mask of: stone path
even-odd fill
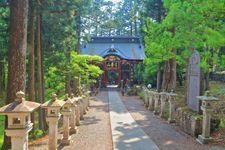
[[[131,116],[129,112],[127,110],[122,102],[118,93],[119,92],[113,91],[109,91],[109,99],[110,113],[111,127],[113,140],[113,144],[114,150],[128,150],[126,149],[133,150],[159,150],[157,146],[155,144],[144,132],[138,125]]]
[[[181,131],[179,127],[173,124],[169,124],[164,120],[153,114],[153,112],[146,110],[146,109],[143,105],[142,99],[141,101],[138,96],[122,96],[120,95],[123,102],[126,107],[131,115],[138,124],[144,131],[147,135],[149,135],[159,148],[161,150],[209,150],[210,148],[209,146],[205,145],[200,145],[200,144],[196,142],[195,138],[192,137]]]
[[[79,127],[79,132],[72,135],[72,141],[70,146],[61,146],[59,145],[58,149],[69,150],[118,150],[159,150],[208,150],[211,148],[206,145],[201,145],[196,142],[194,138],[186,134],[180,130],[177,126],[169,124],[166,121],[161,119],[157,116],[153,115],[153,113],[145,109],[141,100],[136,96],[121,96],[120,92],[114,91],[101,91],[96,98],[90,101],[91,107],[88,113],[84,117],[84,119]],[[29,145],[29,150],[48,150],[48,137],[46,136]],[[60,133],[58,139],[60,139],[62,135]]]
[[[79,127],[79,131],[77,134],[73,134],[71,137],[72,141],[70,145],[69,146],[65,146],[59,145],[58,150],[112,150],[112,139],[110,123],[109,109],[108,100],[108,93],[107,91],[103,91],[98,94],[96,98],[90,101],[91,106],[88,112],[84,117],[84,119]],[[29,148],[29,150],[48,150],[48,137],[45,137],[34,143],[30,143]],[[57,139],[61,139],[62,135],[61,133]]]

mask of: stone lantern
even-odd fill
[[[160,98],[160,94],[157,90],[154,94],[154,114],[157,115],[159,114],[159,106]]]
[[[197,141],[202,144],[208,143],[208,142],[212,140],[212,138],[210,136],[210,130],[211,114],[213,110],[212,105],[212,103],[217,100],[219,99],[216,98],[211,96],[210,97],[208,92],[206,92],[206,96],[197,96],[197,99],[201,100],[202,102],[201,110],[203,111],[203,121],[202,134],[198,136],[198,137]]]
[[[166,95],[168,95],[169,105],[169,115],[168,122],[170,123],[174,123],[175,121],[174,117],[175,105],[177,94],[173,92],[173,89],[171,92]]]
[[[146,87],[144,90],[144,99],[145,97],[144,102],[145,106],[148,107],[148,89]]]
[[[75,114],[72,114],[72,106],[74,105],[72,99],[69,98],[67,93],[65,96],[64,102],[65,100],[65,105],[64,103],[63,108],[61,112],[63,116],[63,136],[62,143],[65,144],[69,145],[70,143],[70,139],[71,139],[69,131],[69,127],[70,123],[69,125],[70,119],[69,121],[70,117],[71,117],[71,122],[73,119],[73,122],[75,118],[73,117],[70,116],[72,116]]]
[[[79,126],[80,124],[80,105],[79,98],[77,97],[73,97],[73,95],[71,95],[74,100],[75,107],[76,121],[76,126]]]
[[[148,108],[150,111],[154,110],[154,96],[155,92],[150,90],[149,90],[148,94],[149,100],[149,104]]]
[[[82,102],[83,110],[83,114],[87,114],[87,104],[86,106],[87,102],[87,96],[85,95],[80,96],[82,97]]]
[[[71,113],[69,121],[70,121],[70,133],[77,133],[78,131],[78,129],[76,125],[76,104],[75,103],[74,94],[71,94],[71,95],[70,99],[69,97],[71,104],[70,103],[72,111]],[[66,98],[65,99],[66,101]]]
[[[80,120],[84,120],[84,108],[83,103],[84,105],[83,98],[79,96],[79,97],[76,98],[76,101],[79,107],[80,116]]]
[[[163,118],[165,117],[165,109],[167,98],[167,93],[166,92],[162,92],[160,93],[161,97],[160,95],[161,99],[160,97],[161,102],[161,106],[160,117]]]
[[[46,109],[47,110],[47,114],[46,119],[48,123],[49,127],[49,150],[56,150],[57,148],[57,143],[58,125],[58,121],[61,115],[60,112],[60,110],[65,103],[64,101],[60,100],[57,99],[57,95],[55,94],[53,94],[52,97],[52,99],[48,101],[43,104],[42,103],[42,107]]]
[[[38,103],[33,102],[29,101],[26,101],[24,97],[26,95],[21,91],[20,91],[16,93],[16,97],[15,101],[5,106],[0,108],[0,114],[7,115],[8,119],[8,125],[6,129],[5,128],[6,135],[11,137],[12,150],[28,150],[28,134],[31,130],[33,126],[33,122],[32,124],[31,121],[30,115],[32,111],[33,111],[41,105]]]

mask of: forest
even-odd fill
[[[131,36],[140,37],[143,44],[144,44],[146,57],[144,62],[135,67],[135,77],[138,83],[145,85],[150,83],[159,91],[164,91],[179,90],[179,87],[185,85],[185,75],[187,71],[188,63],[188,59],[193,51],[196,50],[200,53],[201,59],[201,94],[210,89],[210,73],[224,73],[225,69],[225,0],[119,0],[115,1],[111,0],[22,0],[0,0],[0,107],[15,100],[15,92],[22,90],[26,92],[27,99],[42,103],[50,99],[52,93],[56,93],[60,98],[66,93],[73,93],[78,94],[82,87],[87,88],[99,78],[103,71],[97,66],[104,59],[98,56],[80,55],[79,53],[82,42],[89,41],[92,36]],[[37,120],[34,129],[30,138],[36,138],[43,135],[46,131],[46,125],[44,119],[43,111],[38,111],[33,116],[33,120]],[[5,118],[1,116],[0,121],[0,146],[3,142],[4,136],[4,131],[3,127]],[[215,91],[221,96],[225,95],[225,86]],[[4,147],[7,147],[9,141],[5,135]]]

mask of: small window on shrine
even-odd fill
[[[13,124],[20,124],[21,122],[20,118],[13,118]]]
[[[122,65],[121,68],[123,70],[129,70],[130,68],[130,66],[128,65]]]

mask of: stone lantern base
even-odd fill
[[[208,138],[201,136],[203,135],[198,135],[198,138],[196,139],[198,143],[199,141],[200,144],[204,144],[208,143],[214,139],[210,137]]]
[[[70,136],[66,139],[62,138],[64,139],[61,140],[62,144],[67,145],[69,145],[71,141],[71,136]]]
[[[6,129],[6,131],[5,129],[6,135],[11,137],[12,145],[12,150],[28,150],[28,133],[32,130],[33,124],[34,123],[30,123],[27,127],[28,128],[22,129]]]

